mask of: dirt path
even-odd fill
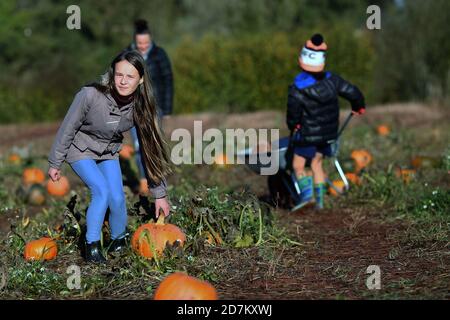
[[[215,113],[204,113],[189,115],[176,115],[164,120],[164,127],[167,132],[171,132],[177,128],[185,128],[192,131],[194,121],[202,121],[203,130],[210,128],[285,128],[285,114],[281,111],[261,111],[253,113],[233,114],[222,115]],[[387,115],[393,116],[396,120],[396,125],[401,126],[420,126],[443,117],[449,117],[450,110],[443,108],[414,104],[398,104],[368,107],[366,115],[363,117],[354,118],[350,124],[350,127],[360,124],[361,122],[376,123],[383,119]],[[43,144],[49,150],[54,135],[55,135],[60,123],[47,123],[43,124],[21,125],[0,125],[0,155],[9,149],[14,146],[20,147],[27,146],[31,144]],[[345,119],[348,113],[344,110],[341,114],[341,122]]]
[[[356,299],[375,297],[404,298],[432,297],[449,298],[448,289],[439,282],[434,286],[436,279],[448,277],[449,257],[444,261],[427,256],[418,256],[417,253],[428,249],[434,253],[438,249],[409,247],[399,242],[394,235],[403,232],[406,227],[399,225],[391,225],[383,223],[375,217],[351,210],[325,210],[319,213],[312,210],[294,213],[278,212],[283,218],[283,223],[294,240],[303,244],[300,248],[280,249],[273,262],[267,263],[261,258],[256,247],[245,252],[251,259],[235,259],[248,265],[235,266],[239,271],[235,279],[231,279],[220,288],[222,296],[226,299],[337,299],[341,298]],[[381,290],[369,290],[366,285],[368,277],[367,268],[372,265],[380,266],[381,273]]]

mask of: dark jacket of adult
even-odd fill
[[[173,75],[170,61],[168,56],[164,49],[158,46],[153,41],[153,45],[146,58],[146,62],[152,84],[158,107],[163,116],[172,114],[173,108],[174,87],[173,84]],[[137,50],[134,43],[129,46],[128,50]]]
[[[339,123],[339,104],[338,97],[340,96],[348,100],[351,104],[352,110],[357,111],[365,107],[364,97],[359,89],[339,76],[329,72],[323,73],[320,78],[316,77],[306,72],[302,72],[295,78],[294,82],[289,88],[287,107],[287,124],[289,129],[292,130],[297,127],[300,131],[301,140],[295,143],[300,146],[315,145],[321,145],[331,141],[337,138]]]

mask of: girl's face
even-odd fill
[[[118,93],[122,96],[126,96],[132,94],[143,81],[143,77],[140,77],[138,70],[130,63],[124,60],[116,63],[115,68],[114,79],[115,87]]]

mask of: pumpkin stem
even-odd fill
[[[164,225],[164,222],[165,218],[164,214],[160,214],[156,223],[158,225]]]

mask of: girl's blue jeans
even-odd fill
[[[86,185],[89,189],[91,193],[91,201],[86,215],[87,225],[86,239],[88,243],[99,241],[101,238],[102,227],[108,206],[110,209],[109,223],[111,231],[111,239],[117,239],[123,237],[126,231],[127,221],[126,201],[123,186],[122,175],[119,160],[104,160],[98,161],[91,159],[83,159],[70,164],[72,168]]]

